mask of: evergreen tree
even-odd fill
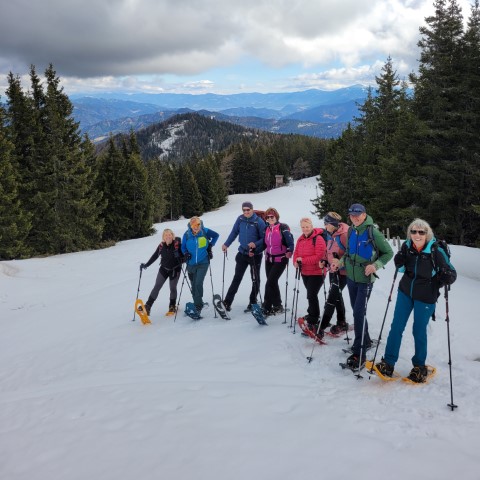
[[[425,215],[438,235],[452,242],[460,242],[464,235],[465,212],[469,209],[464,191],[466,171],[465,155],[462,145],[465,133],[462,128],[462,100],[463,77],[465,70],[463,31],[463,18],[456,0],[434,0],[435,15],[426,18],[427,25],[420,28],[422,37],[418,44],[421,49],[419,69],[419,75],[410,75],[415,88],[414,107],[419,118],[428,127],[426,131],[427,135],[423,140],[429,147],[418,160],[425,165],[432,182],[432,189],[424,192],[422,202],[425,206]]]
[[[146,166],[147,172],[147,184],[152,203],[153,215],[153,222],[157,223],[167,216],[168,209],[167,192],[168,190],[165,171],[169,167],[157,158],[148,162]]]
[[[98,186],[108,203],[104,213],[105,222],[104,239],[117,241],[145,236],[152,233],[153,207],[147,184],[147,171],[139,156],[137,147],[133,137],[131,136],[129,145],[124,137],[121,150],[116,147],[113,137],[109,139],[108,150],[101,160],[98,179]]]
[[[462,77],[462,89],[461,106],[463,113],[461,118],[464,134],[462,143],[464,160],[463,192],[465,196],[463,206],[461,206],[457,220],[460,233],[460,243],[480,247],[480,212],[474,206],[480,204],[480,98],[480,15],[479,0],[475,0],[472,6],[464,38],[464,52],[465,73]]]
[[[92,171],[90,158],[85,158],[85,153],[91,156],[93,150],[86,139],[82,142],[79,131],[79,124],[72,118],[73,106],[60,85],[60,80],[51,64],[45,71],[46,83],[46,92],[44,98],[44,108],[39,115],[44,135],[42,145],[43,156],[41,164],[36,166],[39,177],[37,183],[42,186],[42,190],[37,191],[36,198],[48,222],[37,234],[37,239],[44,241],[47,253],[63,253],[81,250],[97,246],[102,234],[102,222],[99,221],[102,208],[100,195],[94,187],[96,172]]]
[[[185,164],[180,167],[180,175],[182,190],[182,213],[185,218],[190,218],[193,216],[200,216],[204,213],[204,208],[201,194],[197,182],[193,173],[188,164]]]
[[[0,260],[6,260],[25,256],[29,253],[25,243],[25,240],[31,227],[29,214],[25,212],[19,199],[18,188],[18,168],[14,159],[14,147],[8,139],[7,128],[5,122],[5,113],[3,108],[0,103]]]

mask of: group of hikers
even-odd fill
[[[250,269],[252,284],[247,311],[257,304],[260,291],[261,265],[264,257],[266,279],[262,305],[262,315],[269,316],[285,312],[280,291],[279,280],[291,259],[298,275],[305,285],[308,307],[303,323],[315,339],[321,341],[328,327],[333,335],[349,330],[343,298],[343,290],[347,285],[353,316],[354,341],[346,365],[354,371],[364,367],[367,351],[372,343],[369,333],[367,317],[367,306],[378,272],[394,257],[396,272],[402,272],[394,314],[383,357],[374,367],[383,375],[391,378],[398,359],[403,333],[410,315],[413,310],[413,331],[415,351],[412,361],[413,367],[409,376],[412,381],[422,383],[427,379],[427,325],[434,312],[440,289],[456,281],[456,273],[444,248],[439,246],[428,223],[418,218],[412,221],[406,230],[406,239],[395,256],[390,244],[368,214],[364,205],[355,202],[347,211],[351,226],[344,222],[337,212],[328,212],[323,219],[325,228],[315,228],[311,219],[306,217],[300,220],[301,234],[295,243],[288,224],[280,223],[280,213],[274,208],[269,208],[261,215],[256,213],[251,202],[247,201],[242,204],[242,214],[238,216],[228,237],[221,247],[225,257],[230,246],[238,238],[239,246],[235,258],[235,274],[223,300],[225,311],[230,311],[245,272]],[[182,263],[185,263],[197,315],[203,310],[203,285],[212,257],[212,249],[219,237],[218,233],[204,226],[200,218],[195,216],[190,219],[182,240],[169,229],[164,230],[161,243],[147,262],[140,265],[140,269],[147,268],[160,257],[160,267],[155,284],[145,305],[148,315],[164,283],[169,279],[170,289],[169,314],[176,312],[177,285],[182,273]],[[328,273],[330,286],[322,316],[318,296]],[[335,312],[336,322],[330,325]]]

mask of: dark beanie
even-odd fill
[[[338,227],[338,226],[340,222],[339,220],[331,216],[327,213],[323,219],[325,225],[326,224],[330,224],[336,227]]]
[[[242,206],[242,210],[244,208],[248,208],[253,209],[253,204],[251,202],[245,201],[247,202],[243,202]]]

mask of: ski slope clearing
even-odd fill
[[[327,345],[315,345],[310,363],[313,341],[290,328],[290,314],[268,318],[268,326],[260,327],[251,314],[244,313],[251,284],[246,275],[233,305],[230,322],[215,317],[212,305],[201,314],[204,318],[196,323],[180,312],[176,319],[164,316],[168,308],[168,294],[165,286],[151,311],[151,326],[132,319],[141,262],[146,262],[160,241],[162,229],[169,227],[180,237],[186,229],[187,220],[158,224],[156,236],[123,242],[109,249],[21,261],[0,262],[0,478],[6,480],[146,480],[171,479],[220,480],[369,479],[373,478],[439,480],[447,479],[478,480],[480,469],[479,445],[480,325],[477,310],[480,288],[480,249],[452,246],[452,261],[460,274],[449,295],[454,403],[459,407],[451,412],[445,300],[439,299],[436,322],[430,322],[428,363],[437,367],[437,375],[428,385],[414,386],[401,382],[385,383],[364,371],[362,380],[337,365],[345,359],[346,340],[326,337]],[[300,235],[299,219],[313,210],[310,200],[317,196],[314,177],[272,191],[253,195],[233,195],[226,206],[203,216],[204,224],[221,234],[212,263],[213,291],[222,294],[222,246],[245,199],[253,202],[255,208],[277,207],[283,221],[291,226],[295,239]],[[395,269],[391,261],[375,284],[368,310],[371,337],[378,337]],[[395,370],[408,374],[413,348],[410,319]],[[152,265],[142,276],[140,296],[146,300],[155,280],[159,265]],[[233,276],[237,242],[229,249],[225,275],[225,292]],[[294,274],[291,264],[288,279],[288,307],[293,299]],[[305,314],[306,294],[301,284],[298,314]],[[211,276],[205,278],[205,301],[212,302]],[[388,335],[396,293],[388,313],[383,337]],[[182,304],[192,299],[184,286]],[[285,274],[279,283],[285,298]],[[383,355],[383,339],[377,356]],[[324,291],[319,292],[323,308]]]

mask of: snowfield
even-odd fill
[[[447,406],[451,399],[444,297],[439,298],[436,321],[429,324],[429,363],[437,367],[437,375],[428,386],[411,386],[402,382],[385,383],[363,371],[363,380],[339,367],[347,341],[327,337],[328,346],[315,345],[311,364],[305,358],[311,354],[313,343],[290,328],[290,315],[268,318],[269,325],[261,328],[250,314],[243,313],[251,285],[247,273],[233,305],[231,322],[214,317],[213,306],[205,310],[203,320],[195,322],[179,313],[176,320],[163,314],[168,310],[168,293],[165,286],[152,310],[152,325],[143,326],[138,319],[132,320],[139,275],[139,264],[148,260],[161,239],[162,229],[169,227],[180,237],[186,229],[187,220],[157,224],[157,235],[121,243],[109,249],[19,261],[0,262],[0,480],[191,480],[227,480],[366,479],[479,480],[480,474],[479,440],[480,326],[476,297],[480,291],[480,250],[452,245],[452,261],[459,275],[449,297],[453,388],[455,412]],[[205,300],[211,301],[212,291],[222,294],[223,255],[219,246],[224,242],[245,199],[253,202],[255,208],[277,207],[283,221],[291,226],[295,239],[300,235],[299,218],[311,215],[311,201],[316,195],[315,177],[262,194],[231,196],[227,206],[203,216],[204,224],[221,234],[213,250],[212,275],[205,278]],[[395,269],[392,261],[378,276],[369,304],[368,315],[372,337],[378,337]],[[413,347],[410,318],[396,370],[408,374]],[[143,273],[139,295],[146,301],[158,271],[158,263]],[[233,276],[236,241],[229,250],[225,271],[225,292]],[[288,279],[288,307],[293,298],[294,274],[291,264]],[[304,314],[306,306],[305,290],[301,284],[298,313]],[[382,337],[386,339],[393,312],[395,292]],[[186,286],[182,293],[182,304],[192,299]],[[280,283],[285,297],[285,274]],[[377,356],[383,355],[383,340]],[[323,308],[324,291],[319,294]],[[317,218],[314,226],[324,226]],[[348,291],[343,292],[348,307]]]

